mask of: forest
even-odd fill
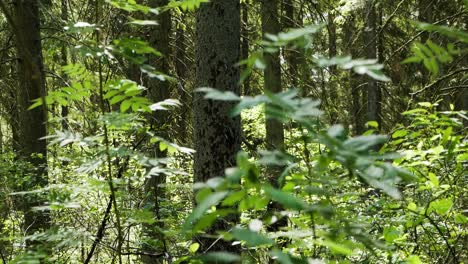
[[[328,264],[337,263],[451,264],[468,263],[468,0],[0,0],[0,264],[81,263],[141,263],[145,264],[226,263]]]

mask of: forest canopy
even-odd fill
[[[468,0],[123,0],[0,0],[0,263],[276,263],[285,264],[352,263],[468,263],[468,173],[467,118],[468,102]]]

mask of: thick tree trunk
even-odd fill
[[[378,58],[377,48],[379,36],[377,24],[377,14],[375,4],[373,0],[368,0],[365,11],[367,19],[365,32],[366,48],[366,58]],[[367,87],[367,121],[376,121],[381,125],[381,93],[380,89],[379,84],[375,79],[368,78]]]
[[[155,226],[146,226],[145,231],[148,238],[155,242],[145,248],[146,251],[165,252],[167,251],[164,235],[161,231],[164,225],[160,209],[161,205],[161,200],[165,195],[165,191],[162,186],[166,181],[166,174],[160,174],[158,175],[152,175],[145,183],[146,202],[150,205],[157,221]],[[159,25],[153,28],[150,34],[149,44],[164,55],[161,57],[150,57],[150,64],[162,73],[169,73],[170,40],[171,26],[171,16],[169,11],[158,14],[156,18]],[[162,101],[170,98],[170,87],[168,81],[161,81],[153,78],[148,80],[147,84],[148,90],[147,96],[151,101],[156,102]],[[157,111],[152,114],[149,121],[152,132],[166,140],[169,136],[167,126],[170,122],[168,113],[165,111]],[[167,151],[161,151],[158,143],[151,148],[152,156],[159,158],[163,158],[167,157]],[[149,6],[154,7],[161,7],[167,5],[168,0],[149,0]],[[159,263],[159,259],[149,256],[143,256],[141,260],[145,263]]]
[[[17,147],[19,158],[23,159],[31,163],[33,168],[30,172],[30,178],[23,186],[24,190],[31,190],[37,188],[44,187],[48,184],[47,171],[47,154],[46,141],[42,139],[46,134],[46,106],[36,108],[32,110],[27,110],[33,100],[45,96],[45,80],[43,72],[43,63],[41,49],[39,6],[37,0],[13,0],[14,22],[15,31],[17,42],[17,51],[19,59],[18,66],[19,87],[17,96],[18,112],[18,127],[17,129],[19,141]],[[47,229],[50,224],[50,218],[48,213],[44,211],[34,211],[32,207],[42,205],[44,201],[36,197],[24,196],[24,214],[25,218],[23,227],[27,235]]]
[[[240,76],[239,69],[236,65],[240,58],[240,4],[238,0],[213,0],[208,3],[203,3],[198,11],[196,22],[196,87],[212,87],[220,90],[233,92],[239,94],[239,88],[238,84]],[[224,175],[224,169],[235,165],[235,155],[240,150],[241,134],[240,117],[232,118],[228,115],[234,104],[221,101],[204,99],[204,93],[194,93],[194,140],[196,152],[194,158],[194,182],[206,181],[211,178]],[[240,248],[233,247],[230,242],[216,241],[216,239],[205,237],[199,237],[197,241],[201,244],[200,252],[207,250],[214,251],[221,250],[234,251]],[[216,222],[209,232],[212,236],[215,230],[225,230],[230,226],[227,222],[238,218],[234,216]]]

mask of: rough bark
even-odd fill
[[[196,87],[210,87],[225,91],[231,91],[239,95],[239,88],[238,84],[240,76],[239,69],[236,65],[240,58],[240,4],[238,0],[213,0],[208,3],[202,4],[197,14],[196,25]],[[232,118],[228,115],[234,104],[225,102],[205,99],[203,93],[195,93],[193,102],[194,114],[194,140],[196,152],[194,156],[194,182],[206,181],[211,178],[224,175],[225,168],[235,165],[235,155],[240,150],[241,134],[240,117]],[[222,250],[235,251],[240,248],[231,246],[231,243],[206,237],[198,237],[197,240],[201,246],[200,253],[210,248],[210,251]],[[225,230],[230,227],[229,220],[234,221],[238,218],[234,216],[217,221],[208,233],[214,234],[214,230]]]
[[[15,0],[13,3],[13,12],[15,32],[17,41],[18,65],[18,74],[19,84],[17,96],[18,114],[18,140],[16,148],[19,158],[31,163],[32,167],[28,173],[30,178],[25,183],[22,187],[25,190],[31,190],[37,188],[44,187],[48,184],[47,171],[47,154],[46,141],[42,139],[46,134],[46,110],[45,106],[36,108],[32,110],[27,110],[33,100],[45,96],[45,80],[43,72],[43,65],[40,29],[39,5],[37,0]],[[48,213],[44,211],[34,211],[33,207],[41,205],[44,201],[35,197],[25,196],[23,201],[25,221],[23,227],[27,235],[47,229],[49,226],[50,218]],[[28,243],[32,245],[36,243]]]

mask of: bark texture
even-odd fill
[[[45,106],[36,108],[32,110],[27,110],[33,99],[42,98],[45,94],[45,80],[43,72],[43,65],[40,29],[39,5],[37,0],[17,0],[13,2],[13,12],[15,31],[17,41],[18,65],[18,72],[19,84],[17,97],[18,111],[18,124],[17,131],[19,141],[15,143],[15,148],[18,152],[20,158],[31,163],[32,167],[28,173],[29,178],[25,182],[23,186],[23,190],[29,190],[46,186],[48,182],[46,169],[47,165],[47,160],[46,141],[40,138],[46,137],[46,110]],[[48,213],[43,211],[32,211],[33,207],[41,205],[44,201],[36,197],[24,196],[23,206],[25,219],[23,227],[27,235],[48,228],[50,220]]]
[[[210,87],[225,91],[231,91],[239,95],[239,69],[235,64],[240,60],[240,4],[238,0],[213,0],[208,3],[202,4],[198,11],[196,22],[196,87]],[[196,153],[194,157],[194,182],[206,181],[211,178],[224,175],[225,168],[235,165],[235,155],[240,150],[241,134],[240,117],[232,118],[228,115],[234,104],[221,101],[204,99],[204,94],[196,92],[194,96],[194,140]],[[200,252],[209,249],[213,251],[220,250],[235,251],[237,247],[232,247],[230,242],[216,241],[216,238],[198,237],[198,241],[201,246]],[[228,221],[236,218],[219,220],[212,228],[222,230],[228,228]]]

